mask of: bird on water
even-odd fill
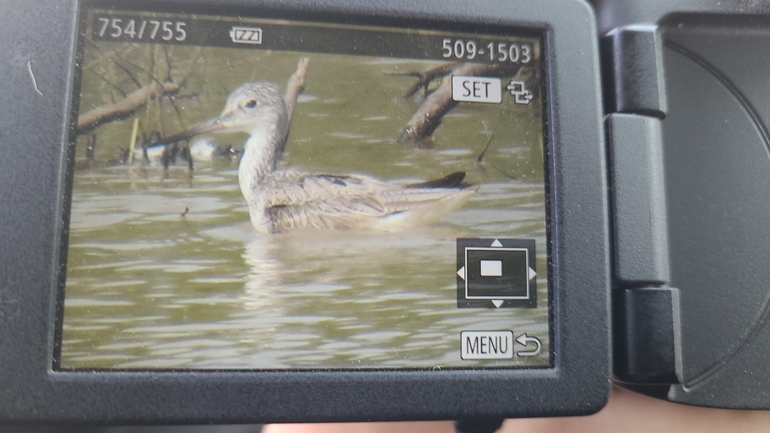
[[[276,84],[268,82],[249,82],[242,85],[230,94],[220,115],[191,127],[174,139],[215,132],[245,132],[250,135],[246,142],[239,166],[238,177],[240,189],[248,205],[251,223],[257,231],[265,233],[278,233],[300,228],[398,230],[406,227],[430,223],[461,207],[478,188],[463,182],[465,172],[457,172],[440,179],[414,184],[400,185],[361,175],[318,174],[289,169],[277,169],[277,164],[285,147],[288,136],[290,119],[283,93]]]

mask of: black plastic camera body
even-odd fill
[[[0,5],[5,12],[0,23],[0,203],[0,422],[139,424],[309,422],[375,420],[472,419],[589,414],[605,405],[614,379],[623,386],[672,401],[703,406],[770,409],[766,388],[769,383],[770,330],[767,326],[770,231],[765,228],[770,201],[770,138],[766,125],[770,107],[765,77],[770,69],[770,6],[753,2],[646,2],[640,5],[598,0],[593,7],[579,0],[371,2],[361,0],[293,1],[178,0],[96,3],[72,0],[50,0]],[[550,366],[533,368],[230,370],[131,370],[70,371],[55,368],[64,296],[63,256],[67,251],[67,195],[70,190],[77,114],[75,82],[82,64],[83,11],[92,4],[123,9],[254,16],[363,25],[503,33],[526,32],[542,40],[544,149],[547,192]]]

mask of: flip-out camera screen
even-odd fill
[[[56,369],[328,369],[549,367],[550,363],[546,172],[541,38],[536,33],[453,31],[189,14],[85,8],[76,83],[69,188],[67,192]]]

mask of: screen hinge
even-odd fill
[[[663,67],[662,42],[656,26],[646,26],[634,25],[613,29],[602,37],[600,43],[604,92],[605,112],[635,113],[664,119],[667,108]]]
[[[677,288],[668,287],[669,273],[668,240],[660,126],[661,120],[652,117],[630,114],[612,113],[606,118],[611,169],[611,198],[613,246],[613,292],[614,374],[620,380],[633,383],[678,383],[681,376],[681,348],[679,336],[679,296]]]
[[[679,291],[669,286],[668,235],[661,126],[666,110],[665,88],[662,69],[661,42],[655,26],[632,26],[613,30],[602,38],[603,67],[605,83],[605,107],[609,113],[605,124],[609,146],[613,248],[613,301],[614,375],[619,381],[636,384],[679,384],[682,378],[679,305]]]
[[[609,114],[606,119],[607,141],[609,147],[613,246],[613,343],[614,373],[617,380],[637,384],[679,384],[682,374],[679,329],[679,291],[669,286],[668,235],[661,124],[666,112],[666,92],[663,71],[662,43],[656,26],[628,26],[614,29],[602,37],[601,44],[604,81],[605,108]]]

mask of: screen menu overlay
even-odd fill
[[[67,204],[69,219],[59,347],[54,367],[61,370],[278,369],[349,369],[549,367],[550,358],[543,83],[541,37],[532,33],[493,34],[334,24],[269,19],[88,8],[83,13],[82,55],[75,85],[79,109]]]
[[[463,239],[457,239],[457,308],[537,308],[537,278],[536,241],[532,239]]]

